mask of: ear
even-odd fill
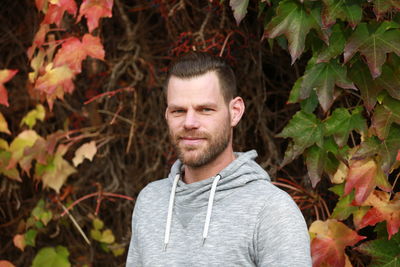
[[[231,117],[231,126],[234,127],[238,124],[244,113],[245,109],[245,105],[243,99],[240,97],[236,97],[230,101],[229,108],[230,113]]]
[[[168,122],[168,107],[166,107],[164,117],[165,115],[165,118]]]

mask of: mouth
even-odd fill
[[[183,143],[185,145],[197,145],[203,142],[204,140],[205,142],[205,138],[199,137],[180,137],[179,139],[181,143]]]

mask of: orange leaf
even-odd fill
[[[15,267],[15,265],[14,265],[10,262],[6,260],[0,260],[0,267]]]
[[[13,241],[14,245],[22,251],[24,251],[24,249],[26,245],[24,235],[20,234],[18,234],[14,236]]]
[[[344,195],[349,194],[355,187],[355,199],[354,201],[356,205],[361,205],[367,198],[378,185],[382,190],[389,191],[391,190],[391,187],[387,180],[386,176],[381,169],[373,159],[366,159],[364,160],[355,160],[350,162],[349,171],[347,176]]]
[[[0,104],[2,104],[8,107],[9,106],[8,99],[8,94],[6,89],[4,85],[3,84],[9,81],[18,71],[19,70],[14,70],[2,69],[4,70],[0,70]]]
[[[374,225],[379,222],[386,221],[389,238],[398,232],[400,225],[400,193],[397,193],[394,199],[390,201],[390,196],[387,192],[379,191],[375,190],[368,198],[363,204],[363,206],[373,206],[363,217],[361,221],[358,226],[358,228],[362,228],[370,225]]]
[[[103,60],[105,53],[99,37],[95,37],[89,34],[85,34],[81,43],[78,38],[73,37],[66,39],[59,50],[54,60],[55,67],[61,66],[65,64],[76,74],[80,73],[81,69],[82,61],[89,55],[96,58]]]
[[[42,23],[46,24],[50,24],[54,23],[59,27],[60,27],[63,16],[66,10],[69,14],[75,16],[77,10],[77,6],[75,1],[73,0],[55,0],[50,3],[46,14],[44,19]]]
[[[346,263],[345,246],[352,246],[367,237],[359,236],[356,232],[349,228],[344,224],[336,220],[329,219],[326,221],[319,221],[321,220],[314,221],[310,227],[309,231],[312,237],[311,246],[311,251],[313,262],[313,266],[345,266]]]
[[[91,32],[98,27],[100,17],[112,17],[112,12],[113,0],[83,0],[83,2],[80,8],[78,19],[78,23],[81,20],[82,16],[85,16],[87,20],[87,24],[88,26],[89,32]]]

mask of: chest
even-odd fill
[[[167,208],[162,212],[150,216],[146,222],[142,222],[139,226],[138,232],[140,243],[139,245],[143,261],[144,266],[223,266],[229,263],[229,266],[254,266],[254,255],[253,236],[258,212],[250,207],[245,208],[239,203],[217,203],[213,208],[207,238],[203,243],[203,233],[206,217],[207,207],[190,207],[174,206],[169,243],[165,251],[163,250],[167,213]]]

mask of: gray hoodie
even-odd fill
[[[141,191],[136,202],[132,220],[132,236],[127,259],[127,266],[147,266],[151,267],[166,266],[266,266],[311,266],[309,237],[306,224],[300,211],[289,195],[272,184],[268,175],[254,160],[257,154],[254,150],[244,153],[237,153],[237,158],[229,165],[214,177],[190,184],[185,184],[180,178],[182,163],[178,160],[172,167],[168,178],[151,183]]]

